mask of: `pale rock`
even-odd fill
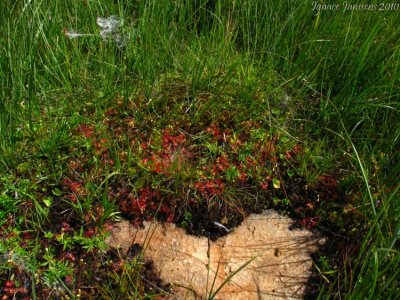
[[[145,222],[144,229],[136,229],[127,221],[116,223],[111,235],[107,240],[108,246],[121,248],[126,252],[133,243],[137,243],[143,246],[142,256],[153,261],[158,276],[165,282],[173,285],[173,294],[170,299],[206,299],[224,283],[228,277],[246,263],[251,261],[248,265],[233,276],[222,288],[213,299],[241,299],[245,300],[258,299],[297,299],[302,298],[307,280],[311,274],[312,261],[310,254],[318,249],[324,243],[324,239],[319,235],[306,230],[290,230],[293,220],[274,211],[270,210],[258,215],[254,214],[247,217],[242,223],[226,236],[220,238],[213,242],[204,237],[197,237],[186,234],[184,230],[168,223]]]

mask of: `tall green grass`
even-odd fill
[[[347,153],[338,166],[351,169],[352,178],[348,183],[347,190],[359,193],[358,206],[365,217],[365,235],[363,244],[349,277],[339,278],[336,283],[322,288],[322,297],[389,298],[398,295],[399,243],[399,156],[400,34],[398,30],[398,11],[314,12],[311,1],[274,1],[254,0],[214,1],[210,0],[146,1],[31,1],[4,1],[0,3],[0,137],[1,164],[11,171],[24,159],[24,147],[27,142],[20,139],[19,132],[26,130],[34,135],[47,130],[77,111],[76,108],[100,111],[115,94],[129,95],[142,89],[148,98],[157,96],[162,82],[183,82],[190,87],[191,95],[208,89],[216,93],[227,88],[227,82],[236,83],[243,91],[244,99],[268,81],[276,85],[273,95],[284,89],[291,96],[289,105],[296,111],[294,122],[304,123],[306,132],[315,140],[322,140],[327,153],[337,150],[337,155]],[[64,28],[82,33],[98,33],[96,18],[116,15],[123,20],[121,32],[128,41],[126,47],[119,47],[111,41],[104,41],[98,37],[82,37],[69,40],[63,33]],[[270,100],[273,105],[279,105],[281,97]]]
[[[248,51],[254,51],[260,54],[262,60],[268,61],[287,78],[294,78],[288,85],[303,99],[293,105],[308,106],[308,110],[304,116],[309,120],[310,133],[319,136],[328,136],[330,147],[335,147],[348,154],[354,175],[353,185],[361,183],[359,204],[366,217],[366,227],[369,231],[365,236],[360,255],[355,265],[353,281],[345,278],[338,289],[348,297],[360,299],[365,297],[371,299],[396,297],[399,287],[396,277],[399,264],[398,239],[399,235],[399,190],[399,101],[400,90],[399,57],[400,52],[399,33],[396,29],[397,12],[383,11],[368,12],[362,11],[334,12],[328,11],[317,13],[312,11],[310,2],[279,2],[243,1],[241,36],[241,46]],[[319,100],[311,106],[307,96],[316,96]]]

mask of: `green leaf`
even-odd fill
[[[218,145],[214,143],[213,144],[211,143],[205,143],[205,145],[209,151],[213,154],[217,154],[219,151]]]
[[[53,238],[54,234],[51,232],[45,232],[44,235],[45,238],[49,239]]]
[[[53,199],[52,197],[48,197],[44,199],[43,198],[43,203],[48,207],[50,207],[53,203]]]
[[[289,169],[287,172],[287,174],[290,178],[291,177],[295,175],[295,171],[293,169]]]
[[[236,180],[240,175],[239,171],[237,170],[236,166],[229,166],[231,167],[227,170],[226,175],[227,180],[232,182]]]
[[[20,163],[17,167],[17,169],[18,173],[23,174],[29,171],[30,169],[30,163],[26,162],[22,162],[24,163]]]
[[[58,197],[62,195],[63,193],[60,189],[56,188],[55,187],[52,191],[53,195]]]
[[[277,178],[273,178],[273,186],[275,189],[279,189],[280,187],[280,182]]]
[[[185,220],[192,220],[193,216],[191,212],[187,211],[186,211],[184,215]]]

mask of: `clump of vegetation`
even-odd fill
[[[344,12],[314,11],[310,0],[299,3],[265,3],[261,1],[182,1],[159,3],[155,1],[139,1],[133,4],[111,1],[95,2],[81,1],[3,2],[0,6],[0,91],[0,162],[3,170],[0,175],[0,293],[2,299],[135,298],[162,299],[169,291],[169,286],[159,281],[150,263],[143,260],[137,244],[126,254],[108,248],[104,241],[114,222],[123,216],[137,225],[154,218],[183,227],[190,233],[216,238],[227,233],[225,229],[238,225],[248,213],[274,208],[295,218],[296,226],[324,232],[329,238],[326,248],[315,256],[315,275],[309,285],[310,296],[323,298],[392,298],[399,293],[398,210],[399,112],[399,34],[395,31],[396,11],[390,10]]]

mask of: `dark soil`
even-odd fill
[[[307,186],[305,179],[300,177],[284,178],[284,185],[282,189],[275,189],[273,188],[262,191],[252,190],[254,194],[258,193],[259,200],[256,202],[251,202],[244,200],[239,204],[240,210],[233,207],[226,203],[219,205],[213,205],[208,207],[203,205],[194,205],[187,208],[192,216],[190,222],[186,221],[184,214],[177,219],[176,224],[186,229],[187,233],[199,236],[205,236],[214,241],[220,237],[228,234],[229,232],[221,226],[215,225],[218,223],[223,225],[229,230],[239,225],[248,214],[255,213],[259,213],[264,210],[272,208],[293,218],[296,221],[292,228],[306,228],[311,230],[315,229],[328,228],[333,231],[340,226],[321,220],[319,213],[321,205],[325,207],[329,206],[336,207],[344,202],[344,195],[336,185],[328,185],[322,180],[310,186]],[[290,204],[283,203],[283,199],[290,199]],[[222,224],[221,220],[226,221]]]

